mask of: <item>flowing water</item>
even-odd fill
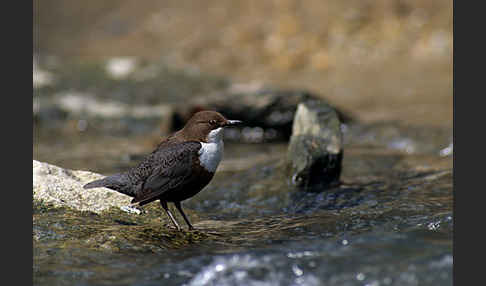
[[[54,208],[41,202],[33,202],[33,285],[374,285],[452,285],[453,197],[453,159],[452,128],[448,123],[429,126],[425,117],[408,121],[419,123],[414,125],[384,120],[371,123],[357,120],[342,126],[344,141],[343,167],[340,186],[317,193],[305,193],[295,189],[285,166],[287,140],[278,140],[259,143],[236,141],[227,134],[224,158],[212,182],[200,194],[182,203],[196,230],[192,232],[173,230],[158,203],[148,204],[139,216],[114,209],[103,215],[63,208]],[[126,80],[110,79],[101,71],[102,65],[75,67],[66,64],[48,67],[54,78],[54,83],[36,87],[34,94],[33,158],[65,168],[88,170],[108,175],[131,167],[154,148],[161,135],[165,135],[171,130],[164,121],[156,118],[137,119],[124,117],[118,119],[86,116],[67,112],[49,105],[51,98],[79,99],[91,96],[101,100],[112,100],[130,105],[145,104],[184,104],[194,94],[202,94],[228,87],[229,83],[218,78],[174,72],[150,65]],[[449,115],[434,114],[438,122]],[[394,117],[380,113],[378,118]],[[440,110],[448,109],[446,101]],[[103,105],[102,111],[106,111],[110,105]],[[253,127],[255,132],[263,130]]]
[[[382,136],[383,126],[356,126],[348,128],[343,163],[342,186],[319,193],[305,193],[295,190],[285,170],[286,143],[244,144],[227,140],[224,159],[213,181],[198,195],[184,202],[190,219],[198,230],[192,233],[165,230],[168,223],[158,203],[149,205],[140,216],[114,211],[111,215],[103,216],[66,209],[53,209],[38,203],[34,203],[34,285],[452,285],[452,237],[453,231],[452,156],[445,155],[450,133],[438,130],[432,139],[418,129],[411,131],[394,124],[385,124],[386,128],[400,131],[400,138]],[[97,171],[106,174],[113,173],[133,165],[148,150],[137,150],[127,157],[127,146],[141,141],[140,137],[108,138],[104,135],[79,135],[57,134],[39,127],[36,134],[37,143],[33,158],[66,167]]]

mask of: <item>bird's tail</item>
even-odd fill
[[[82,187],[85,189],[95,188],[100,187],[104,187],[107,185],[107,181],[106,178],[104,178],[102,179],[96,180],[86,184]]]
[[[118,190],[123,187],[126,183],[126,179],[124,175],[122,174],[115,174],[104,178],[93,181],[83,186],[84,189],[87,189],[100,187],[104,187],[116,190]]]
[[[104,187],[133,197],[136,191],[133,187],[133,185],[130,180],[127,174],[122,173],[120,174],[116,174],[97,180],[90,182],[82,187],[85,189],[89,189],[93,188]]]

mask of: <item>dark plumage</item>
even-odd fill
[[[177,229],[180,227],[167,207],[167,202],[173,202],[191,230],[193,228],[183,211],[181,205],[181,201],[190,198],[199,192],[209,183],[213,176],[222,154],[222,127],[231,126],[241,122],[236,120],[227,120],[221,114],[211,111],[203,111],[195,114],[182,129],[162,141],[155,150],[136,166],[123,173],[113,175],[89,183],[84,186],[85,189],[100,187],[105,187],[133,197],[132,204],[144,205],[156,200],[160,200],[162,206]],[[215,145],[208,149],[209,144]],[[200,162],[202,157],[205,162]]]

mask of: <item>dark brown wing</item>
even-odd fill
[[[150,172],[147,176],[142,188],[135,196],[131,203],[137,203],[143,205],[156,199],[167,191],[175,189],[185,182],[191,175],[193,168],[193,163],[196,158],[201,147],[201,144],[197,142],[183,142],[185,143],[172,144],[164,146],[160,146],[156,151],[151,154],[147,161],[151,167]]]

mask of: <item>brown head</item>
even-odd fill
[[[224,127],[228,127],[240,124],[242,122],[238,120],[229,120],[219,113],[214,111],[201,111],[194,114],[189,120],[186,124],[183,129],[178,132],[178,136],[182,136],[184,140],[191,140],[203,142],[207,142],[213,140],[219,140],[222,135],[222,131]]]

